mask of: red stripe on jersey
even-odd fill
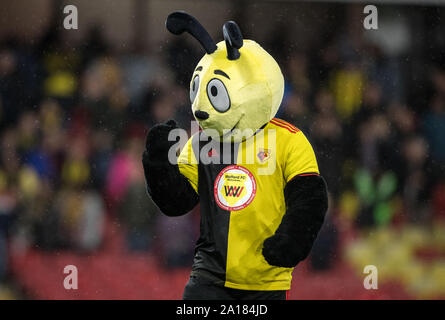
[[[292,181],[293,180],[298,177],[307,176],[321,176],[318,173],[314,172],[309,172],[311,173],[306,173],[298,174],[293,177],[288,182]]]
[[[314,175],[319,176],[319,174],[317,173],[302,173],[304,174],[299,174],[295,176],[309,176]]]
[[[296,133],[298,132],[294,130],[289,127],[274,121],[275,120],[271,120],[270,122],[275,125],[286,129],[287,130],[292,133]]]
[[[300,130],[291,124],[281,119],[277,118],[273,118],[273,120],[282,124],[288,126],[294,130],[298,132],[299,130],[300,132]]]

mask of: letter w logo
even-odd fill
[[[237,187],[237,188],[233,186],[224,186],[225,190],[225,192],[226,196],[239,197],[244,187]]]

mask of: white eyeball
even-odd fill
[[[219,112],[223,112],[227,111],[230,107],[230,99],[226,88],[222,81],[216,78],[210,80],[207,86],[207,91],[208,97],[213,107]]]
[[[199,87],[199,75],[196,75],[193,80],[191,84],[190,91],[190,100],[193,105],[193,103],[195,98],[197,94]]]

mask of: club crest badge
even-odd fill
[[[216,202],[221,209],[229,211],[237,211],[246,208],[253,200],[256,194],[256,180],[250,171],[243,167],[238,165],[231,165],[221,171],[215,181],[214,188],[214,195]]]
[[[271,151],[272,150],[268,149],[259,148],[259,151],[257,155],[258,158],[261,163],[264,163],[270,159],[271,155]]]

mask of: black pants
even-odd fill
[[[183,297],[184,300],[286,300],[286,291],[267,291],[245,290],[241,290],[224,287],[221,283],[216,283],[209,278],[198,275],[194,275],[192,274],[184,290]]]

